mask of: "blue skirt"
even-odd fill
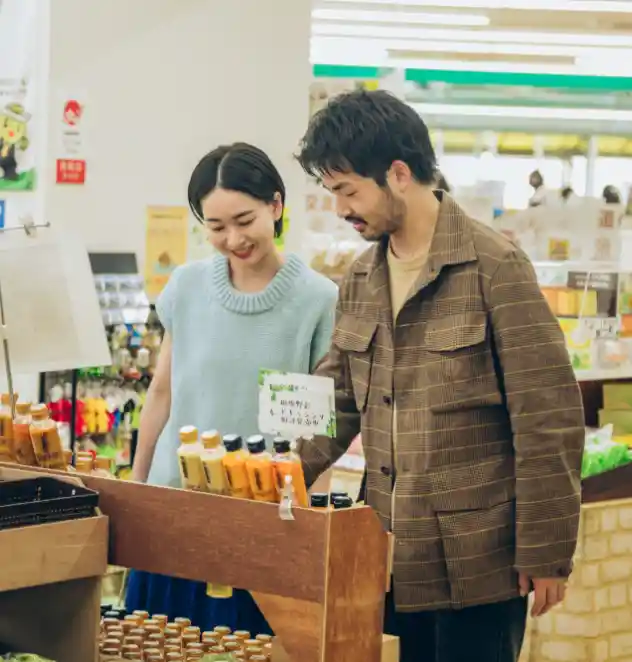
[[[185,617],[204,631],[211,631],[217,626],[226,626],[234,630],[248,630],[254,637],[258,634],[274,634],[249,592],[243,590],[235,589],[232,597],[223,599],[207,597],[206,584],[131,570],[129,578],[126,600],[126,611],[143,610],[153,614],[165,614],[172,620],[178,617]]]

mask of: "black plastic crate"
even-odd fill
[[[0,530],[25,526],[83,518],[93,516],[98,503],[98,492],[51,477],[39,477],[25,480],[0,482]]]

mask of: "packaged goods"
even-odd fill
[[[253,497],[246,467],[247,454],[243,448],[243,441],[240,435],[229,434],[224,436],[223,441],[226,453],[222,460],[229,490],[231,495],[235,497],[249,499]]]
[[[30,434],[34,452],[39,467],[66,470],[66,463],[64,451],[56,422],[51,420],[49,414],[49,410],[45,404],[38,404],[31,408],[32,421],[30,427]]]
[[[302,507],[308,507],[308,499],[302,463],[299,456],[291,450],[291,444],[288,439],[278,438],[273,441],[274,453],[272,460],[276,479],[276,488],[280,496],[285,484],[285,477],[289,475],[291,478],[297,504]]]
[[[22,465],[29,466],[36,466],[37,462],[31,439],[30,428],[32,422],[31,413],[31,403],[23,402],[16,403],[16,416],[13,423],[13,455],[16,462]]]
[[[253,498],[258,501],[272,502],[276,502],[278,498],[272,455],[266,451],[266,445],[264,437],[260,435],[256,435],[248,438],[247,442],[248,454],[245,465]]]
[[[202,433],[201,438],[203,449],[201,456],[207,491],[211,493],[224,495],[229,493],[223,462],[226,450],[221,443],[221,435],[216,431],[209,431]]]
[[[177,452],[179,460],[182,487],[187,489],[200,490],[206,490],[206,482],[201,457],[203,447],[199,440],[198,430],[193,426],[182,427],[179,434],[181,442]]]

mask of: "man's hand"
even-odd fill
[[[537,617],[542,616],[564,600],[566,589],[566,578],[530,578],[523,573],[519,573],[519,582],[520,592],[522,596],[527,596],[532,587],[534,591],[534,599],[531,611],[531,617]]]

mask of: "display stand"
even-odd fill
[[[81,475],[86,486],[99,492],[99,506],[110,522],[110,564],[180,578],[220,584],[250,590],[290,659],[299,662],[380,662],[388,552],[387,536],[372,509],[364,507],[335,511],[293,508],[294,521],[280,520],[278,505]],[[11,465],[0,465],[0,471],[16,468]]]
[[[107,567],[108,519],[102,515],[91,518],[11,529],[0,531],[0,641],[16,652],[33,652],[61,662],[96,662],[98,658],[97,641],[99,630],[101,591],[101,578]]]

